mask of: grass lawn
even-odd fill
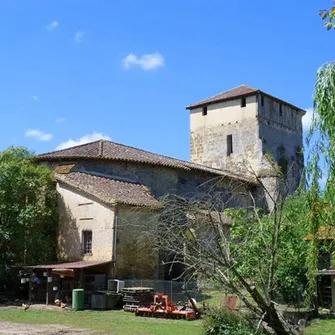
[[[210,306],[212,307],[214,306],[218,306],[222,305],[224,298],[225,293],[223,291],[217,290],[205,290],[202,292],[205,298],[205,299],[201,300]]]
[[[20,309],[0,309],[0,321],[5,321],[35,324],[55,324],[78,328],[83,328],[97,331],[100,335],[106,333],[116,335],[172,335],[201,335],[202,325],[201,320],[192,321],[176,320],[168,320],[160,319],[135,317],[134,313],[128,313],[121,311],[93,311],[71,312],[60,309],[56,311],[50,311],[35,309],[30,309],[25,312]],[[306,335],[335,335],[335,319],[322,320],[313,324],[306,329]]]
[[[314,323],[309,327],[307,329],[306,334],[309,335],[334,335],[335,333],[335,319],[330,319],[328,320],[323,320],[319,322]]]
[[[98,331],[102,334],[107,333],[115,335],[169,335],[173,334],[177,335],[181,334],[186,335],[201,335],[201,321],[169,320],[150,318],[135,317],[134,313],[129,313],[122,311],[84,311],[72,312],[64,310],[54,311],[49,311],[29,309],[25,312],[20,309],[0,309],[0,321],[5,321],[40,324],[56,324],[79,328],[84,328]]]

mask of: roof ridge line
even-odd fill
[[[174,160],[178,160],[180,161],[190,163],[187,161],[183,161],[183,160],[162,154],[156,153],[143,149],[117,142],[104,139],[100,139],[100,140],[89,142],[84,144],[78,145],[63,149],[49,152],[38,155],[39,156],[43,157],[43,156],[66,150],[80,147],[98,142],[105,142],[118,145],[126,148],[130,148],[135,150],[140,151],[154,155],[162,156],[163,157]],[[104,158],[102,154],[101,158]]]
[[[211,99],[219,95],[221,95],[230,91],[232,91],[239,88],[243,86],[253,90],[260,91],[260,89],[253,87],[250,86],[245,84],[244,84],[233,87],[233,88],[222,91],[207,98],[201,100],[196,103],[195,104],[202,104],[201,103]],[[192,105],[191,103],[190,105],[186,106],[186,109],[194,105],[193,103]]]
[[[156,153],[143,149],[134,147],[134,146],[124,144],[116,142],[105,140],[105,141],[110,143],[119,145],[123,147],[130,148],[135,150],[140,151],[154,155],[162,156],[162,157],[174,160],[190,163],[187,161],[183,161],[183,160],[162,154]]]
[[[97,140],[95,141],[89,142],[73,146],[62,149],[60,149],[48,152],[38,155],[38,156],[42,156],[55,153],[58,152],[64,151],[69,149],[81,147],[95,143],[99,142],[100,141],[102,140]]]
[[[188,171],[194,169],[201,171],[231,178],[235,178],[240,180],[255,183],[249,178],[243,175],[242,177],[233,173],[233,172],[211,167],[206,165],[193,162],[188,160],[184,160],[152,152],[120,143],[109,141],[111,140],[99,140],[82,145],[82,146],[87,145],[101,141],[114,145],[130,150],[133,150],[141,153],[142,152],[151,155],[155,158],[155,161],[150,161],[150,158],[141,160],[143,159],[138,158],[134,159],[130,158],[129,159],[123,158],[103,157],[95,156],[89,157],[77,155],[64,156],[60,155],[58,156],[52,157],[53,152],[45,154],[39,155],[38,158],[40,160],[51,158],[60,159],[60,158],[67,159],[76,159],[80,158],[89,159],[114,159],[122,161],[126,161],[137,162],[145,164],[161,165],[164,166],[181,169]],[[164,163],[164,159],[170,160]],[[87,173],[87,171],[78,171],[80,172]],[[105,147],[105,151],[106,150],[109,149]],[[68,149],[75,148],[73,147]]]

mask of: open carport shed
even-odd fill
[[[50,304],[52,288],[54,281],[59,282],[59,278],[62,287],[63,279],[70,283],[70,288],[85,288],[84,276],[89,272],[90,274],[94,273],[103,276],[107,276],[112,261],[78,261],[76,262],[58,263],[54,264],[32,265],[21,267],[24,269],[29,270],[29,302],[32,302],[32,294],[34,282],[34,275],[37,276],[36,273],[39,272],[39,276],[47,277],[45,298],[46,304]],[[93,292],[96,283],[93,283]]]

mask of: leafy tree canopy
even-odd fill
[[[237,267],[243,277],[255,282],[264,292],[268,292],[267,281],[268,271],[270,264],[270,255],[274,252],[273,248],[277,247],[274,274],[274,285],[272,289],[275,293],[275,298],[280,301],[284,300],[287,303],[298,303],[297,294],[299,286],[305,286],[306,280],[305,272],[306,272],[305,260],[308,248],[308,244],[303,239],[307,235],[308,229],[306,217],[308,210],[307,194],[302,192],[286,199],[280,218],[274,218],[272,214],[266,214],[259,210],[255,211],[251,211],[247,209],[232,209],[226,210],[226,214],[232,218],[232,226],[230,231],[231,243],[231,252],[234,256]],[[274,229],[279,229],[278,233],[279,237],[277,246],[272,242]],[[280,224],[275,223],[278,219],[281,220]]]
[[[309,154],[307,168],[307,179],[310,185],[309,192],[309,202],[310,212],[308,216],[309,226],[309,233],[313,234],[313,239],[310,244],[310,248],[307,259],[308,267],[308,275],[310,286],[310,295],[315,294],[316,290],[316,280],[318,268],[318,262],[319,242],[317,237],[320,226],[330,225],[334,225],[335,214],[334,205],[335,185],[334,187],[335,171],[335,134],[334,130],[335,114],[335,61],[321,66],[318,70],[314,91],[314,113],[313,122],[308,137]],[[325,189],[321,191],[319,185],[320,178],[326,179]]]
[[[34,159],[34,154],[22,147],[17,148],[12,147],[0,153],[0,272],[0,280],[11,264],[30,264],[47,261],[54,257],[55,249],[55,236],[57,220],[57,201],[55,188],[51,172],[46,168],[37,164]]]
[[[329,30],[333,28],[335,28],[335,1],[333,1],[333,6],[328,10],[321,10],[320,9],[319,14],[321,17],[325,22],[324,24],[327,29]]]

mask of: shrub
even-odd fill
[[[250,317],[244,317],[239,313],[233,312],[227,309],[220,309],[217,308],[207,311],[206,316],[204,320],[204,335],[251,335],[256,333],[256,326],[250,321]],[[267,333],[265,331],[259,330],[257,334],[264,335]]]

